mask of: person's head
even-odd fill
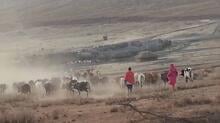
[[[128,69],[128,71],[131,71],[132,70],[130,66]]]
[[[173,69],[177,69],[176,68],[174,64],[170,64],[170,69],[175,70]]]
[[[175,64],[170,64],[170,68],[171,66],[173,69],[174,65]]]

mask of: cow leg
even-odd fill
[[[188,77],[186,77],[186,83],[188,83]]]
[[[168,82],[164,81],[164,87],[166,87],[166,83]]]
[[[143,85],[143,81],[140,81],[141,87],[142,89]]]
[[[87,96],[88,98],[88,90],[86,90]]]
[[[72,92],[74,96],[75,91],[73,89]]]
[[[50,96],[52,92],[49,90],[46,92],[47,97],[48,96]]]
[[[78,90],[78,94],[80,95],[80,90]]]

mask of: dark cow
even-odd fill
[[[26,94],[30,94],[31,92],[31,86],[28,84],[24,82],[20,82],[18,83],[14,83],[13,86],[17,91],[19,93]]]
[[[90,83],[85,81],[83,82],[77,82],[77,80],[71,80],[70,82],[63,85],[63,89],[64,88],[74,93],[74,90],[77,90],[80,96],[81,92],[83,92],[83,91],[87,93],[87,98],[88,96],[88,94],[91,89],[90,87]]]
[[[75,90],[76,88],[77,92],[78,90],[79,96],[81,91],[85,91],[87,94],[87,98],[88,96],[88,92],[91,90],[89,82],[85,82],[87,81],[83,82],[79,82],[75,83],[73,87],[74,87]]]
[[[28,94],[31,93],[31,86],[28,84],[23,84],[25,85],[21,86],[21,88],[20,92],[24,94]]]
[[[184,71],[186,70],[182,69],[180,74],[183,78],[184,76]]]
[[[27,83],[32,87],[30,88],[34,88],[35,84],[34,80],[31,80]]]
[[[60,90],[61,80],[61,79],[57,77],[53,77],[52,79],[51,77],[51,80],[44,79],[46,80],[43,82],[42,83],[46,92],[46,95],[50,95],[55,93],[59,88]]]
[[[0,84],[0,94],[4,94],[7,88],[7,85],[5,84]]]
[[[44,86],[46,93],[46,95],[50,95],[54,93],[56,90],[56,86],[54,84],[50,83],[46,83],[42,86]]]
[[[169,71],[164,71],[166,72],[161,73],[161,79],[164,83],[166,86],[166,84],[169,80],[167,76],[168,72]]]

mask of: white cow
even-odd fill
[[[120,87],[123,88],[126,86],[125,80],[124,77],[121,77],[120,80]]]
[[[35,84],[34,90],[36,94],[40,97],[45,96],[46,92],[44,86],[45,83],[48,83],[46,82],[44,83],[40,81],[36,81]]]
[[[143,86],[145,82],[145,75],[142,73],[136,73],[134,74],[135,78],[135,81],[137,85],[143,87]]]
[[[194,74],[193,73],[192,68],[188,67],[189,68],[185,68],[185,69],[181,71],[181,75],[185,78],[186,84],[189,80],[192,81],[193,81],[194,77],[193,79]]]

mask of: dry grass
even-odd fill
[[[7,112],[0,114],[0,123],[37,123],[36,117],[34,116],[33,112],[25,110],[21,111],[13,112],[8,113],[10,112]]]
[[[220,74],[219,73],[215,73],[211,75],[211,78],[214,80],[220,80]]]
[[[216,103],[220,103],[220,95],[219,95],[215,97],[215,101]]]
[[[40,101],[40,107],[47,107],[59,105],[66,105],[64,104],[69,105],[74,105],[72,104],[77,105],[83,105],[90,104],[99,103],[103,101],[104,100],[99,99],[101,100],[98,99],[88,98],[69,98],[65,99],[55,100],[50,100]]]
[[[118,112],[119,110],[119,108],[117,107],[112,107],[110,110],[111,113]]]
[[[34,100],[29,96],[25,95],[2,95],[4,96],[0,96],[0,104],[7,103],[11,104],[17,102],[29,102]]]
[[[207,68],[203,70],[205,71],[203,72],[212,73],[213,73],[215,69],[213,68]]]
[[[178,90],[182,90],[195,89],[207,87],[214,86],[218,85],[214,83],[209,83],[211,84],[195,84],[188,86],[181,86],[177,87]]]
[[[119,97],[121,98],[109,98],[105,100],[105,104],[108,105],[117,104],[125,102],[137,101],[137,98],[135,97],[127,97],[129,98],[123,97]]]
[[[214,80],[220,80],[220,75],[216,75],[218,76],[213,77]]]
[[[59,118],[59,112],[61,111],[57,110],[54,110],[52,113],[52,117],[54,120],[58,120]]]
[[[209,98],[202,97],[198,97],[194,98],[193,98],[188,97],[184,98],[180,100],[175,101],[174,104],[175,106],[180,107],[184,107],[192,105],[201,105],[214,103],[214,100]]]

